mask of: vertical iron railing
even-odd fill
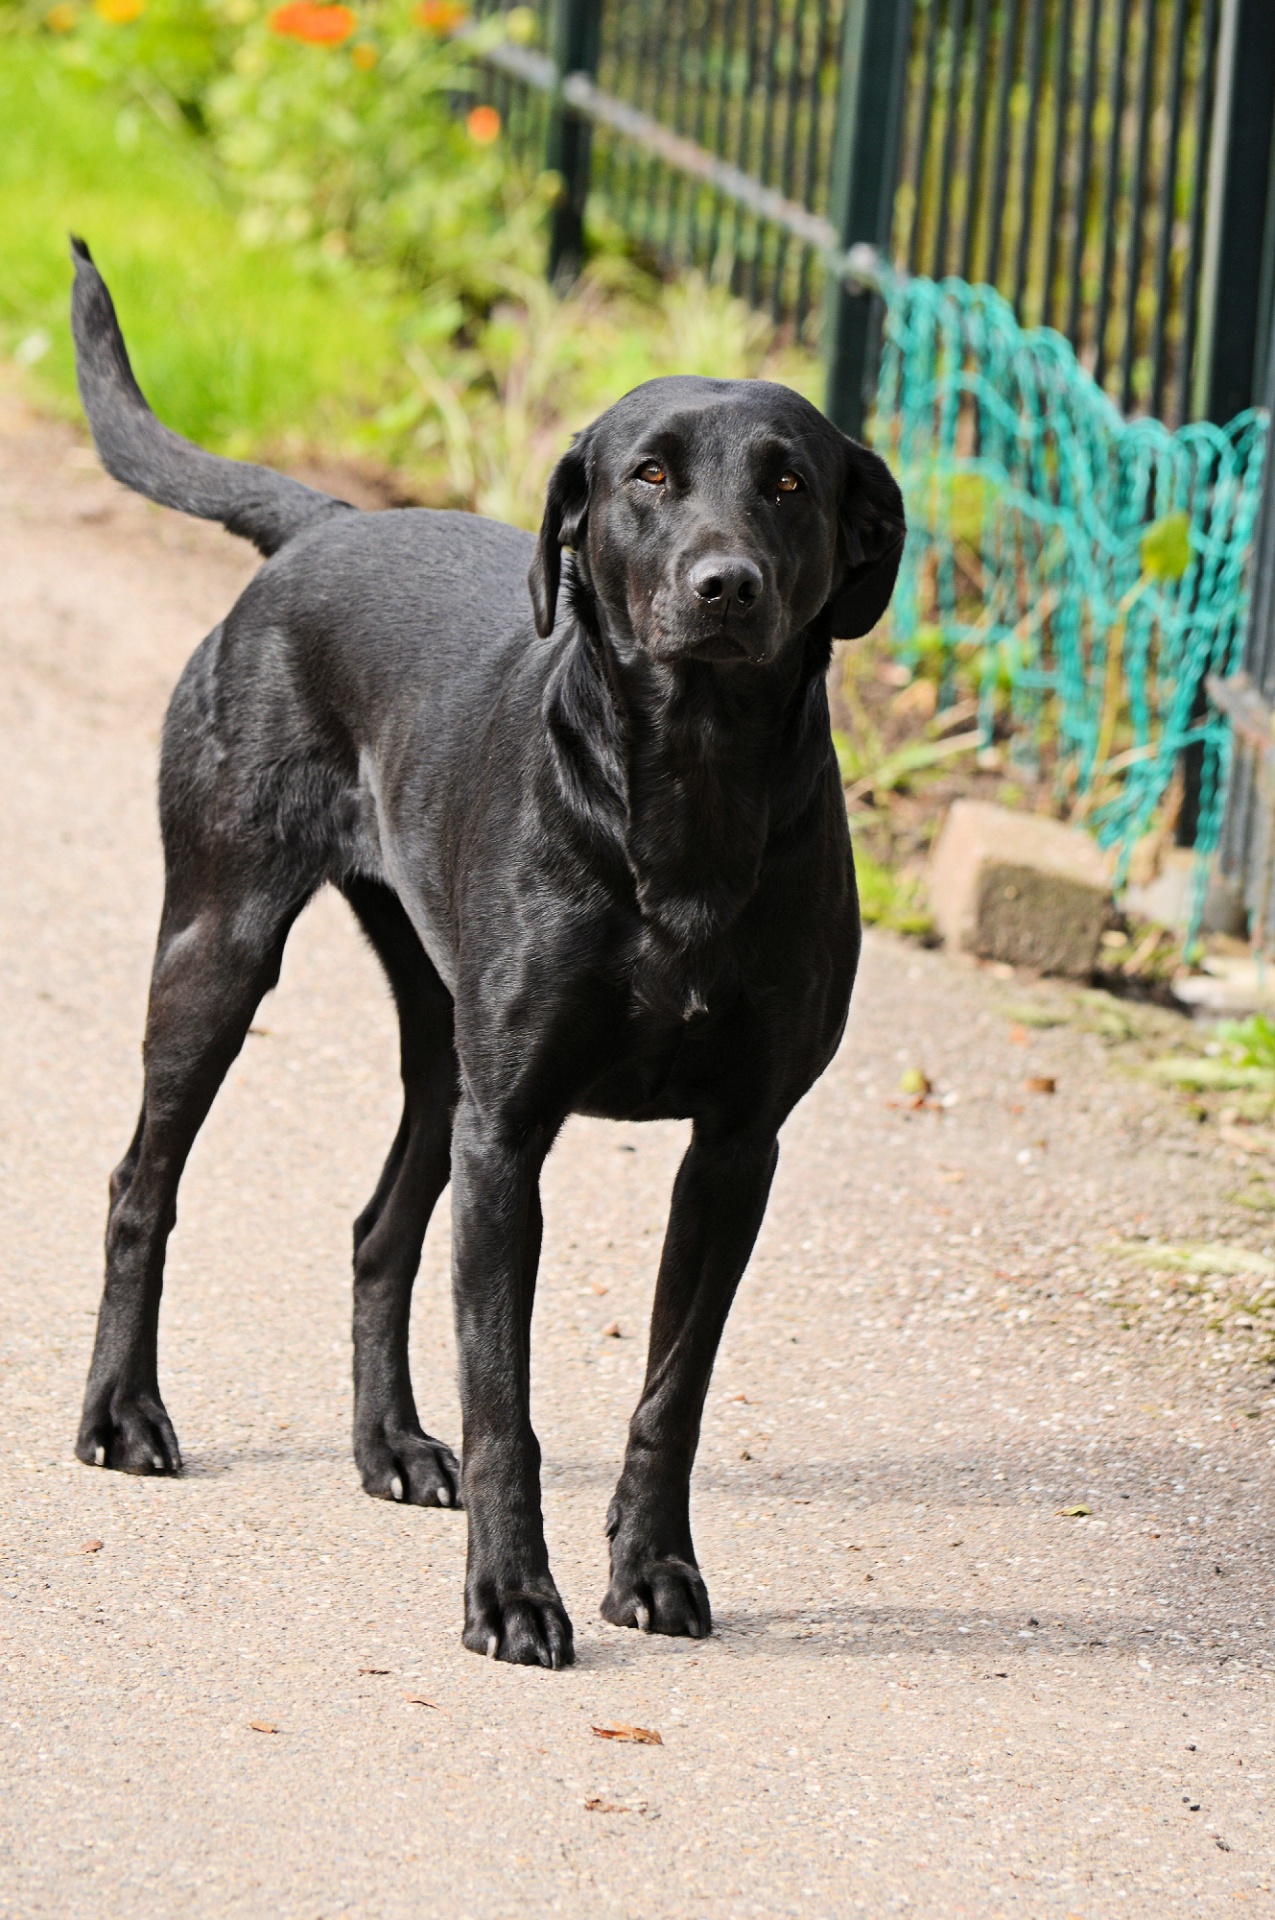
[[[1203,220],[1209,188],[1219,14],[1218,0],[973,0],[917,0],[912,48],[903,164],[895,206],[894,253],[914,272],[989,282],[1005,294],[1022,324],[1054,326],[1070,339],[1082,361],[1125,413],[1150,412],[1175,422],[1193,414]]]
[[[592,128],[588,119],[572,110],[560,97],[553,100],[549,116],[545,154],[547,167],[559,176],[560,187],[551,211],[548,271],[551,283],[569,286],[578,276],[584,260],[584,218],[591,173]],[[594,0],[552,0],[550,15],[551,58],[558,73],[594,75],[598,65],[600,16]]]
[[[863,242],[886,253],[890,243],[907,64],[909,25],[906,8],[881,0],[849,0],[843,24],[841,95],[831,164],[830,213],[837,243],[843,254]],[[833,278],[828,285],[824,323],[827,414],[848,433],[860,436],[874,390],[882,309],[880,299],[870,289]]]

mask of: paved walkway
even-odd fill
[[[788,1127],[770,1215],[729,1329],[706,1417],[694,1519],[719,1631],[702,1645],[642,1638],[601,1624],[605,1512],[642,1366],[642,1334],[681,1128],[572,1124],[550,1162],[533,1374],[551,1551],[577,1634],[579,1665],[562,1676],[489,1665],[459,1647],[463,1518],[366,1500],[349,1457],[349,1232],[397,1123],[394,1035],[385,991],[339,900],[321,899],[296,930],[283,975],[195,1151],[173,1247],[162,1334],[162,1379],[189,1470],[174,1484],[92,1472],[70,1455],[97,1298],[105,1182],[135,1119],[144,990],[161,880],[152,791],[157,725],[181,660],[251,570],[243,547],[118,494],[71,440],[10,405],[0,424],[0,738],[5,806],[0,1101],[4,1268],[0,1328],[0,1915],[120,1920],[153,1915],[338,1917],[920,1915],[940,1917],[1275,1914],[1271,1775],[1275,1395],[1246,1335],[1121,1282],[1107,1248],[1118,1237],[1261,1239],[1264,1228],[1226,1208],[1237,1171],[1161,1094],[1112,1073],[1098,1037],[1073,1027],[1015,1036],[1004,1002],[1051,992],[874,938],[842,1055]],[[413,1336],[418,1399],[433,1431],[458,1439],[443,1207],[425,1249]],[[949,1106],[913,1113],[893,1092],[906,1066],[922,1065]],[[607,1722],[657,1728],[661,1746],[598,1739]],[[1023,1092],[1025,1078],[1053,1075],[1057,1094]]]

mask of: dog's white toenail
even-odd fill
[[[104,1445],[98,1445],[95,1449],[94,1459],[95,1463],[98,1467],[105,1467],[106,1451]]]
[[[635,1616],[638,1629],[645,1633],[650,1631],[650,1613],[647,1607],[639,1603],[635,1607]]]
[[[164,1472],[166,1464],[162,1456],[153,1453],[151,1457],[152,1464],[157,1472]]]
[[[396,1501],[401,1502],[404,1496],[404,1489],[402,1479],[396,1474],[392,1479],[390,1485],[392,1496]]]
[[[489,1637],[486,1650],[488,1658],[496,1659],[498,1655],[499,1640],[497,1635],[493,1633]]]
[[[451,1493],[449,1488],[445,1484],[438,1489],[437,1499],[438,1503],[441,1507],[450,1507],[451,1503]]]

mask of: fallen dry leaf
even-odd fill
[[[591,1730],[594,1735],[601,1738],[640,1744],[663,1745],[662,1736],[658,1731],[623,1723],[618,1723],[612,1726],[604,1726],[592,1725]]]
[[[83,1544],[80,1551],[86,1554],[92,1554],[102,1550],[104,1543],[101,1539],[91,1539]]]
[[[392,1670],[379,1667],[364,1666],[358,1669],[359,1675],[388,1675]]]
[[[423,1696],[407,1693],[404,1697],[407,1703],[418,1705],[438,1710],[436,1703]]]
[[[1041,1075],[1029,1076],[1024,1083],[1025,1090],[1036,1093],[1045,1094],[1052,1094],[1056,1092],[1056,1081],[1053,1076]]]
[[[630,1810],[625,1806],[607,1801],[599,1796],[590,1796],[585,1799],[584,1804],[586,1810],[601,1813],[626,1813]]]
[[[250,1729],[265,1734],[277,1734],[279,1730],[278,1726],[274,1723],[258,1720],[253,1720],[248,1723]]]
[[[1060,1517],[1068,1517],[1072,1518],[1089,1517],[1091,1510],[1085,1504],[1075,1504],[1058,1510]]]
[[[612,1321],[605,1326],[601,1331],[601,1337],[622,1338],[621,1330],[618,1321]]]

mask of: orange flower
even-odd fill
[[[45,18],[45,24],[53,33],[65,33],[73,30],[76,23],[76,10],[69,0],[58,0],[58,4],[51,7]]]
[[[377,65],[379,58],[378,49],[369,43],[359,43],[350,49],[350,60],[358,70],[366,72],[371,70]]]
[[[278,7],[269,17],[269,25],[272,32],[282,37],[293,37],[310,44],[321,45],[337,45],[349,38],[358,24],[354,13],[348,6],[315,4],[313,0],[288,0],[287,4]],[[110,4],[123,4],[126,0],[110,0]]]
[[[480,146],[490,145],[498,138],[502,125],[500,113],[495,107],[486,104],[474,107],[467,116],[466,123],[467,130],[472,140]]]
[[[100,18],[110,24],[117,25],[129,24],[136,20],[144,10],[145,0],[94,0],[94,10]]]
[[[414,10],[414,16],[419,24],[427,30],[441,37],[454,33],[466,20],[468,8],[458,0],[421,0]]]

